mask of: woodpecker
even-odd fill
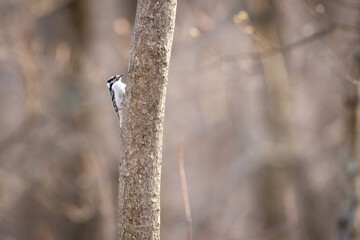
[[[122,83],[121,80],[123,75],[116,75],[112,77],[107,81],[107,86],[109,89],[111,98],[115,111],[118,115],[120,119],[120,126],[121,128],[122,120],[122,107],[124,103],[125,91],[126,84]]]

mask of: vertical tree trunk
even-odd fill
[[[267,56],[260,54],[259,57],[263,70],[268,92],[268,96],[266,104],[269,112],[268,118],[269,126],[269,132],[273,140],[270,150],[267,154],[268,162],[259,172],[257,192],[260,209],[263,218],[263,222],[261,227],[264,235],[284,225],[288,222],[289,217],[284,204],[284,198],[286,189],[290,189],[289,185],[290,181],[288,172],[291,168],[289,163],[291,158],[292,141],[290,133],[289,116],[289,111],[291,103],[289,95],[289,81],[288,72],[285,59],[284,52],[279,51]],[[274,1],[268,0],[247,0],[245,2],[257,33],[262,37],[257,40],[258,52],[273,48],[282,48],[282,43],[279,37],[280,28],[276,16],[277,12]],[[288,231],[277,235],[277,239],[289,239],[290,235]],[[287,177],[287,181],[283,180]]]
[[[119,212],[118,239],[124,240],[129,239],[160,239],[160,184],[164,107],[170,55],[175,24],[176,0],[161,1],[157,0],[138,0],[135,23],[133,31],[126,90],[126,97],[124,113],[124,124],[121,130],[122,148],[119,166]]]

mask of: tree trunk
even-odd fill
[[[175,24],[176,0],[161,1],[157,0],[138,0],[135,23],[132,38],[125,100],[124,117],[124,122],[121,132],[122,148],[119,166],[119,214],[118,239],[124,240],[129,239],[160,239],[160,183],[164,108],[170,55]]]

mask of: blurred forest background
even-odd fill
[[[166,103],[161,200],[161,239],[186,240],[186,221],[178,163],[179,136],[184,133],[184,158],[192,215],[193,239],[286,240],[359,239],[360,220],[357,200],[360,193],[356,166],[359,159],[360,107],[357,98],[360,60],[360,2],[355,0],[226,0],[179,0]],[[135,16],[136,0],[0,0],[0,240],[9,240],[116,239],[117,185],[120,131],[105,82],[112,75],[126,73],[132,27]]]

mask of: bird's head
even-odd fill
[[[120,82],[123,75],[114,75],[116,76],[112,76],[107,82],[108,89],[109,88],[110,88],[112,84],[116,83],[115,82],[120,80]]]

